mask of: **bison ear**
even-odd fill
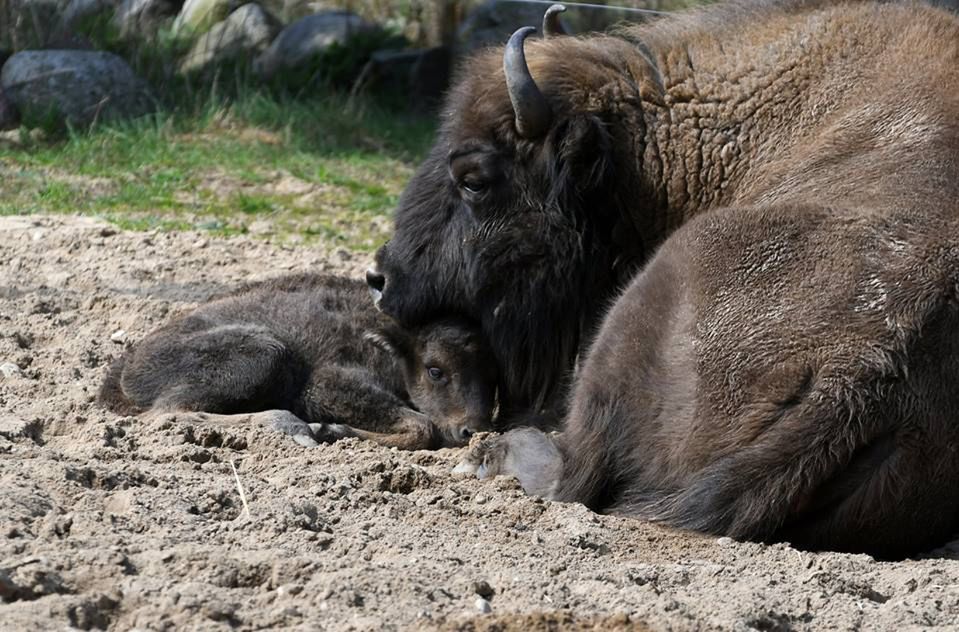
[[[390,325],[377,328],[374,330],[368,331],[364,334],[364,338],[385,351],[398,358],[410,358],[413,354],[413,342],[411,336],[403,329],[396,325]]]
[[[612,164],[611,155],[611,140],[604,124],[599,118],[593,115],[574,115],[568,119],[565,125],[558,126],[556,140],[558,167],[561,172],[559,182],[571,184],[578,195],[590,190],[604,185]]]

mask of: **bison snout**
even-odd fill
[[[376,270],[371,268],[366,271],[366,281],[368,285],[370,293],[376,306],[378,307],[386,284],[386,280],[385,276]]]

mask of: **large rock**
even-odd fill
[[[122,0],[114,15],[114,23],[124,38],[145,37],[151,37],[165,20],[176,15],[182,5],[182,0]]]
[[[218,64],[250,59],[267,48],[280,30],[281,24],[271,15],[256,3],[242,5],[225,20],[215,25],[198,39],[180,64],[180,71],[184,73],[202,72]]]
[[[84,126],[93,122],[141,116],[153,110],[155,102],[148,85],[136,75],[123,59],[108,52],[69,50],[47,50],[43,51],[24,51],[11,56],[0,73],[0,86],[19,110],[26,124],[49,120],[51,116],[75,126]]]
[[[266,51],[257,58],[254,64],[254,70],[262,79],[269,80],[286,71],[295,70],[311,63],[336,44],[346,45],[352,36],[365,32],[373,32],[377,27],[354,14],[346,11],[329,11],[308,16],[294,22],[281,31]]]
[[[173,32],[178,35],[184,35],[189,36],[203,33],[210,29],[213,25],[224,20],[237,5],[236,0],[186,0],[183,5],[173,24]]]

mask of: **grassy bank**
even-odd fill
[[[431,142],[434,121],[401,114],[371,102],[349,103],[341,96],[294,100],[253,92],[225,102],[178,113],[165,113],[125,125],[103,125],[52,140],[21,133],[0,140],[0,214],[79,213],[102,217],[127,229],[202,229],[222,234],[251,233],[275,235],[278,239],[305,240],[318,237],[358,250],[372,250],[387,237],[390,212],[402,188]]]

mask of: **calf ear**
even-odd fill
[[[555,153],[554,169],[555,173],[554,182],[565,188],[560,194],[581,194],[604,185],[612,165],[611,154],[611,140],[604,123],[597,116],[586,114],[571,116],[564,125],[557,126],[553,145]]]
[[[364,333],[364,338],[389,353],[397,357],[406,358],[412,357],[413,351],[413,343],[412,339],[408,333],[397,325],[390,325],[381,327]]]

